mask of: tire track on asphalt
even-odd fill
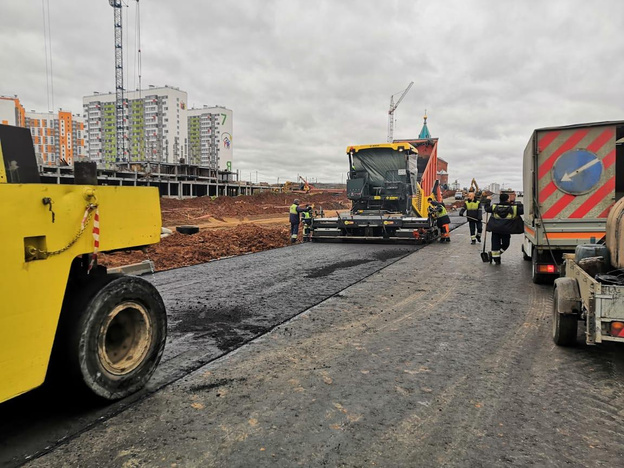
[[[532,287],[530,301],[531,306],[520,324],[505,334],[495,352],[479,362],[477,373],[468,372],[459,376],[435,397],[435,403],[424,417],[413,413],[405,419],[395,428],[383,435],[378,442],[380,447],[397,442],[407,446],[436,447],[435,454],[430,455],[441,465],[456,463],[463,465],[462,461],[467,459],[465,452],[467,447],[473,447],[475,439],[481,438],[480,428],[493,418],[497,410],[497,406],[491,403],[499,400],[506,390],[506,382],[513,371],[514,363],[522,353],[527,341],[536,334],[537,328],[533,322],[543,315],[544,303],[536,294],[536,290]],[[452,440],[441,453],[437,443],[441,438]],[[476,350],[469,350],[469,361],[478,359]],[[458,421],[456,415],[462,413],[462,419]],[[418,460],[418,454],[413,453],[414,460]],[[414,439],[420,440],[419,444],[414,444]],[[466,400],[470,400],[470,406],[466,405]],[[444,296],[449,296],[452,291]]]
[[[579,333],[576,347],[562,348],[551,345],[550,331],[551,319],[542,334],[549,344],[548,352],[552,357],[548,362],[548,366],[536,367],[533,382],[527,393],[531,396],[530,403],[541,409],[544,417],[538,423],[536,430],[544,430],[546,451],[551,447],[550,461],[561,463],[563,461],[580,466],[591,466],[585,461],[587,449],[595,453],[593,463],[614,466],[620,463],[624,453],[624,426],[622,419],[624,412],[624,385],[621,378],[613,374],[613,369],[624,366],[624,357],[618,344],[606,343],[590,346],[584,344],[584,335]],[[550,431],[544,429],[549,426]]]

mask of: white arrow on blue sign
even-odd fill
[[[591,191],[598,183],[602,174],[603,166],[601,161],[596,154],[586,149],[575,149],[562,154],[557,160],[553,166],[552,171],[552,177],[553,181],[558,188],[564,192],[574,195],[580,195]]]

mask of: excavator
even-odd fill
[[[158,188],[152,187],[98,186],[95,163],[74,163],[75,185],[41,183],[30,130],[0,124],[0,257],[2,261],[0,272],[0,296],[4,300],[0,312],[0,403],[38,387],[51,376],[67,390],[80,389],[106,400],[120,399],[142,388],[156,369],[164,350],[167,326],[166,310],[161,296],[151,283],[139,277],[111,274],[97,262],[99,252],[137,249],[160,241],[161,223]]]
[[[298,176],[298,182],[286,181],[282,187],[282,192],[287,193],[300,193],[304,194],[324,192],[325,193],[340,193],[345,191],[343,189],[327,188],[318,188],[311,184],[302,176]]]
[[[464,193],[464,199],[467,195],[467,193],[471,191],[475,192],[475,200],[479,200],[483,203],[485,203],[487,199],[488,194],[484,191],[480,189],[478,184],[475,178],[472,179],[472,180],[468,191]]]
[[[287,193],[310,193],[311,190],[315,190],[315,188],[311,185],[302,177],[298,176],[298,182],[286,181],[282,187],[282,192]]]

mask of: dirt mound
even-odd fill
[[[163,239],[160,244],[148,247],[146,253],[139,251],[113,253],[100,255],[99,263],[109,267],[128,265],[150,259],[154,262],[155,270],[159,271],[202,263],[219,258],[267,250],[288,245],[290,241],[288,227],[273,227],[267,228],[251,224],[244,224],[230,229],[220,230],[205,230],[193,235],[186,235],[175,233],[168,237]]]
[[[227,197],[201,197],[190,199],[161,199],[161,208],[164,226],[174,226],[184,224],[200,224],[213,218],[221,221],[226,218],[237,218],[242,219],[246,217],[267,214],[278,214],[282,213],[287,217],[289,207],[296,197],[303,203],[313,205],[317,209],[322,206],[323,210],[328,211],[346,209],[351,206],[345,192],[337,193],[322,192],[309,194],[301,194],[262,192],[249,196]]]
[[[330,213],[334,210],[343,210],[350,207],[350,202],[346,197],[346,192],[302,194],[264,192],[249,196],[229,197],[203,197],[188,199],[161,199],[161,206],[163,225],[171,227],[187,224],[203,226],[199,233],[192,235],[174,234],[162,240],[160,244],[149,247],[146,251],[119,252],[100,255],[99,263],[109,267],[124,266],[150,259],[154,262],[155,270],[159,271],[202,263],[219,258],[272,249],[288,245],[290,241],[288,218],[289,208],[295,198],[299,199],[303,205],[309,204],[318,209],[322,206],[323,210]],[[236,218],[242,220],[249,217],[253,217],[252,221],[245,224],[231,223],[211,223],[211,219],[219,221]],[[275,218],[275,214],[283,214],[284,218],[272,222],[270,226],[260,226],[263,222],[262,215]],[[209,225],[218,229],[208,229]]]

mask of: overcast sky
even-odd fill
[[[396,112],[395,138],[417,137],[426,107],[431,135],[439,138],[439,155],[449,162],[450,179],[467,186],[474,176],[482,186],[493,181],[521,189],[522,154],[533,128],[624,118],[624,0],[434,0],[423,1],[383,0],[179,0],[140,0],[143,88],[150,84],[175,86],[187,92],[189,106],[222,105],[234,110],[234,169],[240,169],[242,178],[275,181],[295,180],[297,173],[321,181],[341,181],[347,169],[346,145],[386,142],[389,98],[415,82]],[[114,90],[113,10],[106,0],[44,0],[49,6],[55,107],[82,114],[82,96]],[[27,110],[48,111],[42,0],[3,0],[0,9],[0,95],[17,95]],[[137,87],[135,51],[136,0],[125,0],[126,88]]]

